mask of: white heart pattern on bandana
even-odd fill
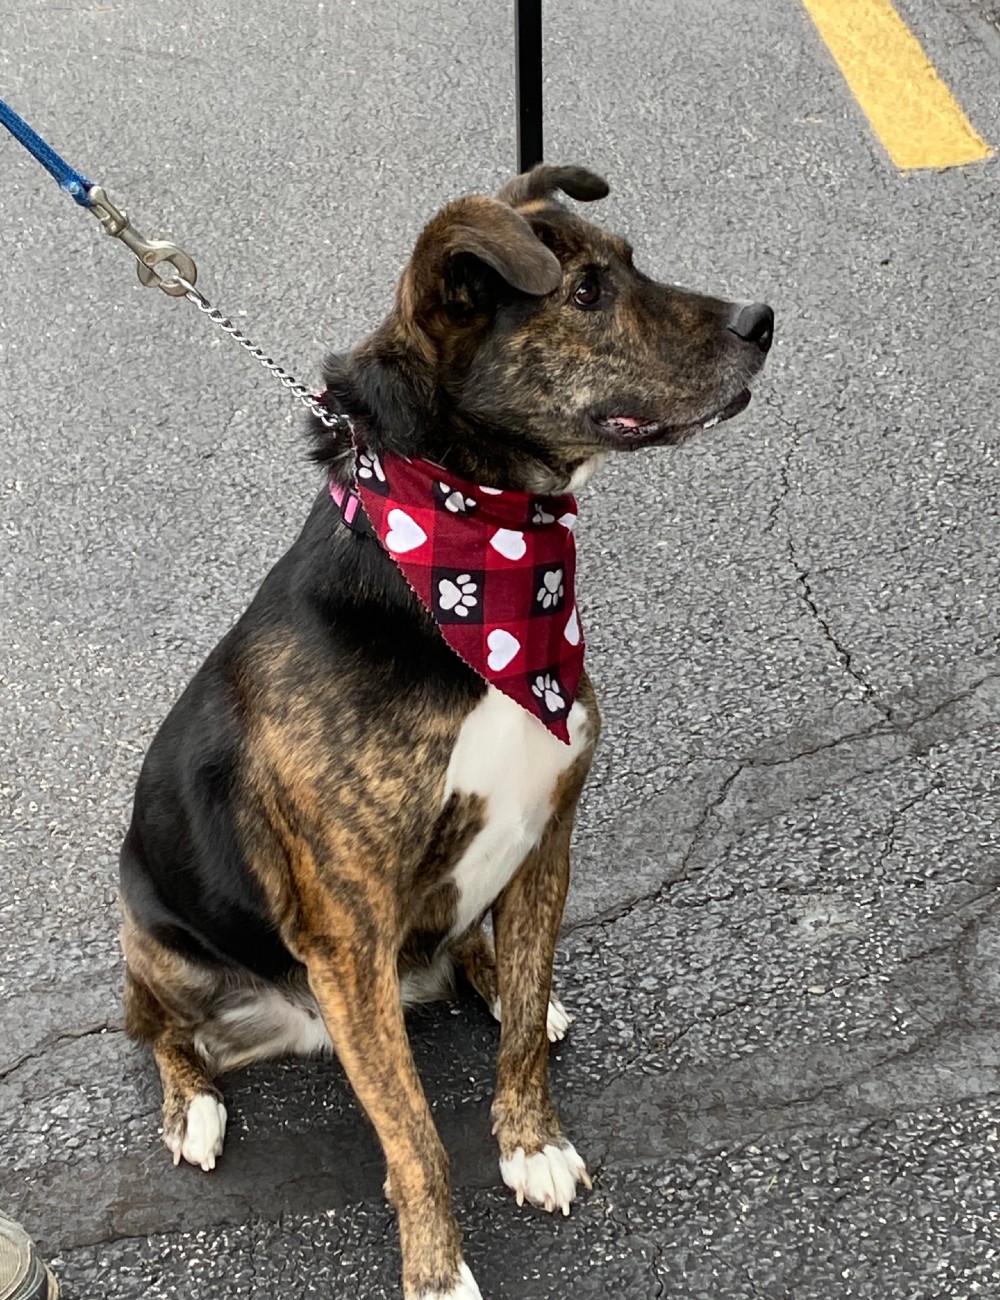
[[[573,610],[564,630],[564,637],[569,644],[575,646],[579,644],[580,640],[580,627],[576,607],[574,606]]]
[[[389,530],[385,538],[385,544],[389,550],[398,554],[403,554],[416,549],[427,541],[427,534],[410,516],[400,509],[392,509],[388,515]]]
[[[489,668],[494,671],[501,671],[511,662],[521,648],[520,643],[513,635],[504,629],[497,628],[491,631],[487,639],[487,645],[490,651],[487,662]]]
[[[519,560],[525,555],[527,548],[523,532],[509,529],[498,529],[490,540],[490,545],[500,554],[513,561]]]

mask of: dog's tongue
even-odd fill
[[[639,428],[650,422],[626,416],[615,416],[608,419],[607,423],[620,428],[629,429]]]

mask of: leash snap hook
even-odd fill
[[[196,264],[189,254],[167,241],[145,239],[131,224],[126,212],[112,203],[101,186],[94,185],[88,192],[88,206],[102,224],[107,234],[121,240],[137,258],[137,275],[145,286],[156,286],[169,296],[181,297],[187,294],[197,279]],[[164,277],[155,268],[164,263],[169,263],[177,273],[176,277]]]

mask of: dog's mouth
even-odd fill
[[[677,442],[702,430],[708,430],[742,412],[748,405],[751,399],[750,389],[746,388],[723,407],[695,422],[676,424],[650,418],[616,414],[599,417],[591,416],[591,423],[606,443],[618,448],[638,448],[656,444]]]

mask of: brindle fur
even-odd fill
[[[446,771],[461,727],[487,688],[452,652],[377,542],[344,529],[324,486],[297,542],[269,574],[246,614],[209,657],[161,728],[144,763],[122,859],[127,1028],[153,1049],[164,1087],[164,1137],[182,1137],[187,1106],[198,1093],[220,1098],[214,1074],[282,1048],[281,1030],[242,1014],[265,994],[307,1021],[318,1013],[384,1148],[399,1223],[406,1297],[455,1291],[461,1259],[459,1233],[451,1210],[448,1166],[409,1049],[401,1002],[401,979],[448,954],[492,1007],[500,997],[502,1018],[494,1121],[502,1156],[563,1142],[548,1083],[546,1021],[553,957],[567,887],[572,820],[600,727],[594,692],[585,677],[579,696],[589,715],[589,742],[558,784],[545,832],[492,906],[496,953],[479,920],[463,935],[449,937],[458,898],[449,874],[485,822],[482,797],[445,793]],[[495,200],[475,195],[446,206],[423,230],[385,322],[350,354],[327,363],[328,401],[350,413],[369,447],[422,456],[482,485],[557,493],[605,451],[629,442],[607,422],[617,414],[661,422],[660,442],[673,442],[738,396],[763,358],[729,328],[733,305],[656,284],[634,269],[629,246],[554,201],[555,188],[586,201],[607,193],[603,180],[581,169],[541,167],[511,183]],[[315,423],[316,456],[341,483],[349,480],[350,446]],[[586,276],[601,282],[600,309],[580,310],[573,291]]]
[[[502,1014],[496,1090],[492,1114],[502,1157],[510,1155],[519,1145],[529,1154],[562,1142],[562,1129],[549,1093],[548,1042],[545,1026],[551,986],[553,959],[570,876],[570,842],[576,805],[593,756],[590,748],[565,772],[553,797],[553,813],[538,845],[530,852],[516,875],[494,904],[492,911],[497,956],[496,973]],[[584,678],[580,698],[596,720],[597,706],[591,682]]]

